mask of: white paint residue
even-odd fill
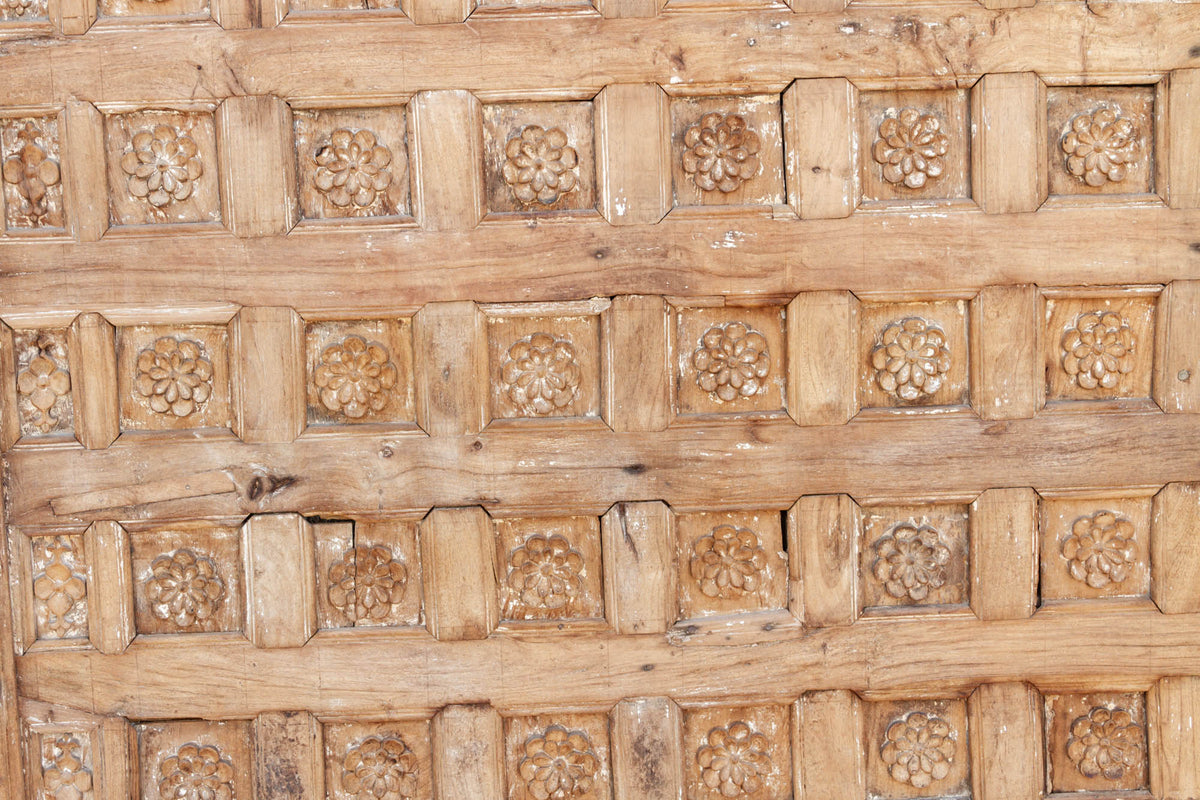
[[[752,449],[752,444],[745,442],[740,442],[735,445],[735,449],[742,450],[748,450]]]
[[[726,248],[731,249],[735,248],[744,243],[746,236],[742,231],[727,231],[722,239],[712,243],[711,247],[714,249]]]
[[[682,82],[680,78],[676,75],[672,75],[669,80],[669,84],[677,84]]]

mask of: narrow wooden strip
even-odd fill
[[[611,311],[610,363],[624,365],[612,373],[611,425],[616,431],[660,431],[666,428],[670,419],[670,367],[668,349],[669,316],[666,302],[659,296],[621,296],[613,299]]]
[[[96,20],[97,14],[97,5],[96,0],[48,0],[48,13],[52,23],[62,34],[70,36],[85,34]]]
[[[225,30],[243,30],[256,27],[259,13],[257,6],[257,0],[212,0],[211,13],[216,22]]]
[[[298,514],[269,514],[252,516],[243,527],[247,613],[247,636],[257,647],[272,648],[301,647],[316,630],[314,544],[312,531],[308,522]]]
[[[672,207],[670,127],[667,98],[658,85],[650,83],[634,84],[611,84],[602,88],[595,101],[599,209],[609,223],[617,225],[653,224],[658,222]]]
[[[601,519],[605,583],[605,604],[608,618],[617,632],[631,634],[665,633],[677,617],[674,517],[669,508],[662,502],[617,503]]]
[[[984,287],[971,304],[971,331],[972,405],[983,419],[1009,419],[1033,416],[1044,403],[1045,381],[1041,347],[1038,292],[1034,285]]]
[[[1166,162],[1166,199],[1172,208],[1200,208],[1200,165],[1194,155],[1200,150],[1200,69],[1180,69],[1172,72],[1168,79],[1166,121],[1167,131],[1166,140],[1162,145],[1162,156]]]
[[[484,317],[473,302],[428,303],[415,315],[413,327],[414,351],[422,355],[416,362],[416,414],[418,424],[432,436],[451,436],[479,432],[487,423],[487,343]]]
[[[75,432],[80,442],[89,449],[105,448],[115,440],[120,432],[116,355],[115,328],[105,319],[97,313],[85,313],[77,317],[68,330],[68,359],[71,370],[72,396],[75,413]]]
[[[65,118],[65,133],[62,144],[62,179],[64,184],[66,212],[71,232],[79,242],[98,241],[108,228],[109,214],[103,116],[92,103],[71,99],[66,103]],[[70,27],[86,30],[82,23],[85,18],[78,18]],[[94,2],[94,0],[64,0],[68,2]],[[9,74],[20,74],[15,70]]]
[[[1200,483],[1170,483],[1154,499],[1151,535],[1150,539],[1152,572],[1151,595],[1158,607],[1165,613],[1190,613],[1200,611]]]
[[[32,560],[32,543],[30,537],[15,528],[8,528],[7,567],[10,583],[9,601],[11,606],[12,633],[16,652],[21,653],[28,649],[37,639],[37,625],[36,608],[32,591],[34,580]]]
[[[230,352],[234,430],[241,439],[250,442],[290,442],[302,432],[306,424],[305,362],[303,321],[292,309],[284,307],[255,307],[242,309],[230,325]]]
[[[1169,677],[1161,680],[1148,696],[1150,723],[1154,728],[1150,736],[1150,781],[1154,797],[1163,800],[1193,800],[1200,795],[1200,677]]]
[[[127,720],[119,716],[110,716],[101,721],[98,731],[99,753],[93,752],[94,785],[96,800],[127,800],[138,795],[137,780],[130,766],[136,762],[136,731]]]
[[[499,604],[496,585],[494,532],[491,521],[481,508],[433,509],[419,528],[427,629],[440,640],[466,640],[486,638],[499,622]]]
[[[432,723],[434,784],[436,791],[436,800],[476,800],[480,798],[501,798],[504,794],[504,749],[502,720],[497,711],[489,706],[481,705],[452,705],[441,709],[434,718]]]
[[[234,492],[237,487],[230,475],[220,469],[206,472],[160,480],[126,485],[52,498],[49,502],[55,513],[66,516],[77,515],[83,512],[103,512],[166,501]]]
[[[226,99],[216,111],[218,154],[221,183],[222,216],[235,235],[241,237],[269,236],[288,232],[297,222],[299,213],[292,119],[289,107],[282,99],[268,96],[238,96]],[[236,22],[240,27],[251,27],[248,7]],[[245,0],[225,0],[231,4]]]
[[[412,138],[411,161],[413,176],[413,197],[415,216],[425,230],[469,230],[475,227],[486,213],[482,166],[483,148],[481,107],[479,101],[467,91],[437,91],[417,93],[409,105]]]
[[[321,724],[312,714],[301,711],[271,712],[260,714],[254,721],[255,783],[257,800],[325,800],[325,774]]]
[[[783,95],[784,138],[787,145],[788,202],[802,219],[847,217],[857,206],[860,199],[857,177],[856,142],[858,94],[855,86],[844,78],[816,78],[795,81]],[[793,9],[806,4],[810,0],[794,0]],[[841,6],[844,0],[832,0],[835,5]]]
[[[611,739],[612,743],[613,800],[682,800],[684,791],[682,740],[682,715],[678,706],[666,697],[627,699],[617,704],[612,713]]]
[[[969,522],[970,534],[970,570],[971,580],[970,603],[976,615],[983,620],[1028,618],[1033,614],[1037,604],[1038,586],[1038,497],[1032,489],[1013,488],[985,490],[971,505]]]
[[[972,168],[972,192],[977,203],[988,213],[1010,213],[1034,211],[1045,201],[1048,190],[1045,86],[1033,71],[985,75],[971,91],[973,140],[971,146]],[[1001,5],[1022,4],[1020,0],[987,0]]]
[[[800,576],[802,605],[797,609],[793,598],[793,612],[809,627],[822,627],[852,624],[860,614],[858,550],[861,533],[861,513],[856,503],[847,495],[802,496],[789,512],[789,528],[795,531],[799,546],[790,550],[791,572]]]
[[[970,750],[973,797],[977,800],[1038,800],[1042,797],[1045,780],[1041,697],[1036,690],[1024,683],[998,683],[981,685],[968,700],[971,737]]]
[[[1169,412],[1195,413],[1200,411],[1200,280],[1177,280],[1168,285],[1160,297],[1158,308],[1159,341],[1155,356],[1154,399],[1163,410]]]
[[[861,703],[853,692],[842,690],[807,692],[794,706],[793,736],[794,784],[797,789],[797,800],[830,800],[834,797],[866,797],[866,770]]]
[[[133,574],[128,534],[119,524],[108,520],[94,522],[88,529],[84,538],[87,562],[91,572],[88,584],[88,638],[99,652],[112,654],[123,652],[135,636],[133,593]]]
[[[857,395],[858,371],[858,300],[850,292],[801,292],[787,307],[788,352],[789,361],[787,395],[789,414],[800,425],[834,425],[846,423],[859,412],[859,403]]]
[[[0,644],[0,732],[0,794],[0,800],[23,800],[27,798],[21,751],[21,729],[18,697],[16,651],[22,647],[21,637],[14,635],[14,599],[12,593],[29,584],[19,582],[11,561],[18,549],[7,547],[0,548]],[[0,508],[0,530],[8,531],[4,509]],[[21,533],[11,532],[4,537],[23,537]]]
[[[15,342],[12,329],[0,321],[0,450],[7,450],[13,446],[20,437],[20,419],[18,407]]]

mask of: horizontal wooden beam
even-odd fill
[[[1163,615],[1151,610],[1115,610],[1110,607],[1083,614],[1041,613],[1026,621],[983,622],[965,617],[865,621],[802,635],[796,630],[761,633],[758,647],[679,647],[660,636],[566,635],[559,631],[538,636],[496,635],[481,641],[435,642],[425,633],[344,632],[319,634],[301,649],[258,651],[246,641],[200,635],[136,641],[122,656],[36,649],[18,659],[19,693],[25,698],[133,718],[244,718],[266,712],[303,708],[317,714],[429,713],[446,704],[489,702],[502,711],[564,705],[608,707],[626,697],[669,696],[680,702],[790,700],[809,690],[843,689],[894,696],[967,692],[981,682],[1028,680],[1045,691],[1086,691],[1101,688],[1145,689],[1163,675],[1194,674],[1200,667],[1200,615]]]
[[[303,436],[291,445],[245,444],[231,438],[123,438],[104,451],[85,451],[77,447],[18,448],[8,454],[9,524],[25,527],[81,524],[94,519],[137,521],[284,512],[365,518],[417,513],[436,507],[479,505],[501,512],[601,513],[617,501],[664,500],[679,510],[736,508],[783,509],[803,495],[846,493],[860,499],[957,495],[968,499],[988,488],[1015,487],[1056,490],[1163,485],[1172,481],[1200,481],[1200,416],[1131,410],[1121,414],[1044,412],[1033,419],[991,422],[964,415],[938,419],[860,418],[844,426],[799,427],[788,419],[673,427],[651,438],[639,433],[614,433],[606,428],[548,425],[492,428],[476,436],[429,438],[419,433]],[[214,471],[223,471],[231,478],[225,492],[127,506],[130,486],[146,482],[180,485]],[[65,499],[71,514],[55,515],[51,505]],[[87,504],[69,502],[79,493],[88,493]]]

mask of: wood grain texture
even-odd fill
[[[1045,782],[1042,707],[1042,699],[1038,692],[1026,683],[989,683],[979,687],[968,700],[971,737],[970,751],[973,798],[980,800],[1033,800],[1042,796]]]
[[[787,393],[789,413],[799,425],[843,425],[859,412],[857,392],[859,339],[858,334],[858,300],[850,292],[803,292],[792,300],[787,309],[787,324],[789,361]]]
[[[1045,383],[1041,353],[1041,328],[1038,317],[1040,305],[1037,287],[1030,284],[998,287],[984,287],[972,302],[970,316],[971,331],[972,405],[983,419],[1010,419],[1033,416],[1044,403]]]
[[[668,332],[670,321],[667,305],[660,296],[620,296],[614,298],[611,307],[611,331],[609,363],[626,365],[612,376],[612,401],[608,404],[613,429],[619,431],[659,431],[667,428],[671,415],[670,359],[668,351]]]
[[[1157,606],[1165,613],[1188,613],[1200,611],[1200,485],[1193,483],[1170,483],[1154,498],[1150,557],[1153,572],[1151,595]]]
[[[1177,280],[1166,287],[1159,301],[1157,323],[1159,335],[1157,345],[1153,395],[1160,408],[1168,412],[1197,413],[1200,409],[1200,280]]]
[[[98,241],[109,227],[109,217],[103,116],[92,103],[72,99],[65,104],[65,129],[61,151],[64,155],[62,172],[69,227],[74,237],[81,242]]]
[[[800,546],[789,551],[792,575],[799,575],[801,606],[796,608],[796,598],[791,599],[793,615],[801,619],[806,626],[816,627],[848,625],[857,620],[860,610],[857,557],[861,533],[861,512],[854,500],[846,495],[802,496],[788,513],[788,527],[796,533]]]
[[[326,797],[323,763],[321,723],[312,715],[304,712],[270,712],[259,715],[254,721],[255,797],[262,800],[319,800]]]
[[[243,441],[264,442],[290,442],[303,432],[306,422],[306,381],[303,320],[291,309],[284,307],[242,308],[230,326],[231,380],[231,397],[234,431]]]
[[[216,112],[223,218],[237,237],[266,236],[287,233],[300,218],[297,195],[296,160],[293,149],[292,115],[284,100],[268,96],[242,96],[226,98]]]
[[[473,302],[458,302],[426,304],[415,316],[413,329],[414,349],[424,356],[416,363],[416,418],[421,428],[432,436],[453,436],[481,431],[487,422],[487,383],[488,369],[485,318]]]
[[[14,618],[13,587],[21,585],[17,580],[20,574],[12,568],[13,548],[0,548],[0,641],[4,642],[0,650],[0,732],[0,800],[24,800],[28,798],[22,753],[21,717],[18,705],[19,692],[17,683],[16,650],[21,648],[20,642],[24,637],[24,631],[14,631]],[[0,508],[0,527],[8,531],[5,511]]]
[[[1200,69],[1177,69],[1169,75],[1167,89],[1166,140],[1159,152],[1165,163],[1167,182],[1166,197],[1171,208],[1195,208],[1200,206],[1200,167],[1193,156],[1200,146]]]
[[[298,514],[253,515],[243,528],[243,541],[247,595],[246,635],[257,647],[272,648],[301,647],[316,631],[314,547],[311,525]]]
[[[969,518],[971,579],[970,603],[975,613],[982,620],[1027,618],[1033,615],[1038,600],[1038,497],[1032,489],[1011,488],[984,491],[971,505]]]
[[[481,704],[446,706],[434,717],[432,726],[434,783],[438,788],[438,800],[474,800],[478,798],[500,798],[504,793],[503,727],[500,715],[491,707]]]
[[[613,708],[611,734],[612,746],[613,800],[683,800],[684,794],[682,731],[682,716],[679,707],[666,697],[626,699]]]
[[[617,632],[627,634],[665,633],[677,616],[674,518],[670,509],[661,502],[636,503],[618,503],[603,516],[601,523],[606,594],[605,605],[610,622]]]
[[[986,74],[972,90],[972,189],[975,200],[986,213],[1013,213],[1034,211],[1045,201],[1048,190],[1046,166],[1047,152],[1045,101],[1045,90],[1040,78],[1033,72]]]
[[[1163,800],[1192,800],[1200,795],[1200,677],[1169,677],[1160,681],[1148,695],[1148,717],[1156,729],[1150,736],[1150,784],[1154,796]]]
[[[137,749],[136,734],[133,727],[126,719],[119,717],[105,717],[99,723],[98,737],[100,754],[97,787],[99,800],[124,800],[137,794],[136,778],[128,767],[133,759]]]
[[[857,181],[856,142],[857,88],[844,78],[813,78],[794,82],[783,95],[783,115],[786,141],[791,145],[787,150],[788,202],[801,219],[848,217],[859,204],[860,194]]]
[[[96,21],[97,13],[97,7],[96,0],[51,0],[48,4],[49,16],[55,27],[65,35],[72,36],[85,34]]]
[[[101,520],[90,525],[84,537],[87,562],[91,571],[88,600],[89,610],[88,635],[93,646],[102,653],[122,653],[135,636],[133,598],[133,571],[130,555],[128,533],[115,522]]]
[[[611,84],[603,88],[596,97],[598,207],[609,224],[620,226],[658,223],[672,206],[670,130],[668,99],[659,86],[651,83]]]
[[[7,325],[0,322],[0,379],[4,380],[0,388],[0,397],[4,401],[0,405],[0,450],[8,450],[17,442],[21,435],[21,427],[20,412],[18,407],[17,368],[17,357],[12,329]]]
[[[76,436],[85,447],[93,449],[108,447],[120,434],[120,420],[114,326],[98,313],[86,313],[78,316],[72,323],[68,333],[69,362],[86,366],[72,370],[72,395],[74,404]]]
[[[412,21],[420,25],[425,24],[434,24],[457,23],[465,21],[475,9],[477,5],[476,0],[401,0],[400,6]]]
[[[424,91],[415,96],[409,106],[412,139],[411,158],[413,173],[413,200],[415,216],[425,230],[471,230],[482,220],[486,212],[482,164],[483,149],[481,108],[478,100],[467,91]]]
[[[797,790],[797,800],[832,800],[841,796],[866,797],[866,773],[863,721],[860,699],[853,693],[843,690],[807,692],[794,706],[793,736],[794,784]]]
[[[498,625],[500,613],[496,579],[494,532],[491,522],[484,510],[477,508],[435,508],[420,524],[421,563],[426,602],[426,625],[431,634],[441,640],[469,640],[486,638]]]

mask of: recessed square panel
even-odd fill
[[[862,91],[859,96],[859,127],[862,191],[863,202],[880,201],[902,204],[952,199],[967,199],[971,194],[968,90],[963,89],[934,90]]]
[[[882,800],[916,800],[970,797],[970,748],[965,700],[957,699],[934,699],[928,700],[865,702],[868,796]]]
[[[723,800],[740,797],[768,800],[788,800],[792,797],[791,726],[789,708],[777,705],[689,709],[684,712],[684,753],[687,796],[690,800]]]
[[[787,359],[784,326],[784,309],[780,307],[754,307],[719,306],[698,308],[681,307],[676,311],[674,339],[676,366],[675,394],[678,414],[740,413],[745,412],[782,412],[785,408],[785,394]]]
[[[420,625],[422,621],[422,579],[415,521],[407,520],[370,521],[316,523],[313,528],[316,538],[317,600],[319,626],[323,628]]]
[[[0,161],[2,168],[4,227],[11,233],[34,231],[58,232],[65,227],[58,119],[53,116],[0,119]],[[17,8],[32,14],[33,6],[23,6],[18,3]],[[0,9],[12,11],[12,4],[2,3]]]
[[[378,320],[309,322],[306,326],[306,340],[308,408],[307,417],[310,425],[339,425],[378,422],[410,422],[415,419],[412,326],[409,317]]]
[[[961,406],[969,402],[968,384],[969,378],[967,304],[965,300],[938,300],[924,302],[862,303],[859,316],[861,357],[860,376],[860,397],[862,408],[890,407]]]
[[[424,720],[381,722],[327,722],[324,726],[327,795],[333,800],[361,800],[365,798],[404,798],[408,800],[432,800],[432,747],[429,721]]]
[[[1044,341],[1048,400],[1089,400],[1149,397],[1151,393],[1155,340],[1156,294],[1114,291],[1111,296],[1051,296],[1046,299],[1046,330]]]
[[[740,205],[776,205],[784,202],[782,132],[780,99],[776,94],[721,97],[674,97],[670,104],[672,139],[671,156],[675,206]]]
[[[61,434],[70,434],[74,428],[74,408],[66,329],[43,329],[39,330],[15,330],[13,334],[16,368],[17,400],[21,437],[41,438]]]
[[[538,316],[489,316],[487,324],[489,363],[491,379],[490,414],[493,419],[579,417],[598,417],[600,413],[600,328],[598,316],[592,315]]]
[[[1151,581],[1150,540],[1151,497],[1120,498],[1088,498],[1043,499],[1041,503],[1040,526],[1041,534],[1041,595],[1043,600],[1088,599],[1148,596]]]
[[[483,109],[487,204],[491,212],[533,213],[564,210],[593,209],[596,203],[593,107],[590,101],[573,102],[523,102],[484,105]]]
[[[241,546],[241,530],[234,528],[220,527],[196,523],[131,534],[135,628],[139,634],[215,632],[244,630],[244,615]]]
[[[89,632],[89,597],[90,574],[83,535],[42,535],[29,538],[32,570],[30,574],[36,638],[40,640],[57,640],[86,639]],[[14,531],[15,536],[25,535]]]
[[[145,798],[173,797],[178,798],[246,798],[252,796],[255,770],[254,752],[251,742],[251,721],[214,721],[186,720],[176,721],[147,722],[136,726],[136,762],[140,767],[139,796]]]
[[[1121,793],[1148,789],[1148,750],[1145,697],[1142,693],[1119,693],[1098,692],[1085,694],[1047,695],[1045,701],[1047,791],[1051,793],[1086,792],[1088,797],[1125,796]]]
[[[779,512],[703,512],[678,514],[676,519],[678,564],[679,619],[725,614],[787,608],[787,561],[782,546],[783,531]]]
[[[953,609],[967,605],[969,580],[968,555],[968,509],[962,504],[897,505],[863,507],[863,543],[860,558],[860,584],[863,606],[867,612]]]
[[[1154,192],[1155,132],[1155,87],[1151,85],[1125,86],[1050,87],[1047,91],[1048,112],[1049,192],[1053,195],[1100,195]]]
[[[228,427],[230,423],[228,332],[224,325],[142,326],[118,328],[117,341],[117,366],[122,430],[171,430],[185,428]]]
[[[499,519],[495,520],[502,620],[518,621],[604,620],[599,518],[584,516],[529,518]]]
[[[508,800],[547,800],[557,794],[564,798],[587,798],[591,800],[611,800],[611,770],[609,758],[609,720],[606,714],[547,713],[534,716],[513,717],[505,720],[505,760]]]

